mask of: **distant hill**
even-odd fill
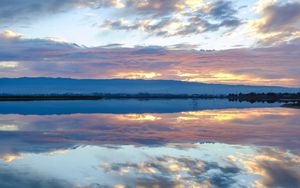
[[[81,94],[104,93],[109,93],[114,94],[118,93],[135,94],[141,93],[158,94],[208,94],[217,95],[233,93],[247,93],[254,92],[259,93],[266,92],[288,92],[293,93],[300,92],[300,88],[290,88],[271,86],[259,86],[237,85],[213,84],[209,84],[194,82],[187,82],[171,80],[140,80],[118,79],[101,80],[99,79],[80,79],[58,78],[0,78],[0,94],[57,94],[72,93]]]

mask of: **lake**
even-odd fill
[[[0,187],[57,188],[73,187],[84,188],[112,187],[117,188],[133,187],[148,188],[215,187],[255,187],[259,188],[270,187],[296,188],[300,186],[300,109],[284,108],[278,103],[264,103],[230,102],[224,99],[202,100],[185,99],[163,100],[132,100],[66,101],[0,102]]]

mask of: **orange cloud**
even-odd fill
[[[276,47],[249,49],[235,49],[220,51],[209,51],[183,50],[185,46],[190,47],[186,44],[169,48],[156,46],[127,48],[108,48],[104,47],[86,48],[81,47],[75,44],[67,43],[50,39],[27,39],[23,37],[17,38],[10,40],[6,37],[0,37],[0,47],[3,51],[0,55],[0,73],[2,77],[60,77],[83,78],[96,78],[103,79],[118,78],[141,79],[170,79],[199,82],[214,83],[239,84],[258,85],[300,86],[300,80],[299,76],[300,66],[297,60],[300,59],[300,54],[295,52],[300,48],[300,44],[298,40],[292,41],[288,44],[281,45]]]

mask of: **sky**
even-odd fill
[[[55,77],[108,79],[115,78],[142,79],[169,79],[198,82],[230,84],[265,85],[273,85],[295,87],[300,87],[300,0],[238,0],[234,1],[226,0],[49,0],[45,1],[29,0],[0,0],[0,77]]]

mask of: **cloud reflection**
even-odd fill
[[[0,138],[2,143],[9,143],[0,147],[6,150],[15,150],[7,148],[7,145],[23,145],[27,146],[32,145],[48,145],[53,148],[56,144],[61,145],[101,144],[105,143],[114,144],[157,145],[162,145],[168,143],[186,143],[202,141],[203,142],[221,142],[237,144],[250,144],[269,145],[276,146],[293,150],[298,150],[299,142],[299,121],[300,113],[298,109],[278,108],[253,108],[251,109],[233,109],[207,110],[190,112],[170,113],[120,114],[81,114],[59,115],[18,115],[12,114],[4,115],[0,115],[0,126]]]
[[[118,147],[110,147],[110,145],[79,147],[50,155],[46,153],[28,153],[21,158],[5,165],[0,161],[0,185],[5,185],[4,174],[15,179],[14,183],[9,178],[7,182],[17,186],[23,183],[29,188],[33,187],[32,181],[36,176],[35,184],[42,188],[50,186],[50,182],[57,187],[69,186],[78,188],[111,187],[155,187],[162,188],[169,187],[173,188],[184,187],[214,187],[218,188],[237,187],[298,187],[300,184],[300,160],[299,156],[271,147],[260,147],[222,144],[196,144],[186,145],[176,144],[177,147],[168,144],[164,146],[152,147],[145,146],[139,147],[128,145],[118,145]],[[25,165],[30,168],[24,168]],[[6,171],[2,171],[5,167]],[[80,161],[80,163],[73,162]]]

